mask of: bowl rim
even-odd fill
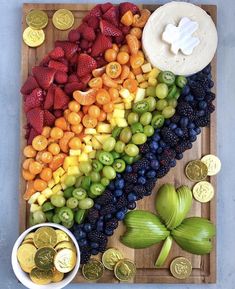
[[[80,255],[81,255],[79,246],[73,234],[73,233],[63,226],[59,224],[51,223],[42,223],[33,226],[27,229],[22,233],[20,235],[15,242],[12,250],[11,257],[11,263],[13,271],[16,277],[22,284],[28,288],[32,289],[49,288],[54,288],[59,289],[64,287],[70,283],[73,280],[77,273],[79,269],[80,265]],[[47,226],[55,229],[59,229],[67,233],[72,240],[76,248],[77,256],[77,261],[75,266],[73,270],[70,272],[68,274],[62,281],[54,283],[51,283],[47,285],[40,285],[33,283],[27,273],[22,270],[17,259],[17,251],[22,242],[27,234],[41,227],[47,227]],[[49,286],[53,284],[57,285],[55,286]]]

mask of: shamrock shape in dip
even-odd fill
[[[193,36],[193,33],[198,29],[199,25],[198,23],[193,21],[186,17],[183,17],[180,21],[178,27],[172,24],[168,24],[165,29],[162,35],[162,39],[166,42],[170,44],[171,44],[171,50],[175,55],[178,54],[179,50],[185,55],[191,55],[193,51],[193,50],[200,42],[199,38]]]

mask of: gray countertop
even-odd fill
[[[218,177],[217,206],[217,284],[205,285],[133,285],[132,288],[149,288],[198,289],[204,288],[235,289],[235,251],[234,247],[235,235],[235,195],[235,160],[235,155],[233,150],[235,146],[235,34],[235,0],[215,0],[210,1],[204,0],[204,4],[218,4],[218,30],[219,34],[218,61],[218,90],[217,99],[218,127],[217,138],[218,154],[222,162],[223,168]],[[18,200],[19,138],[19,111],[20,63],[21,31],[21,10],[22,0],[0,0],[0,37],[1,41],[0,56],[0,105],[2,117],[0,123],[0,198],[1,205],[0,217],[0,289],[15,289],[24,288],[16,280],[12,271],[10,261],[11,250],[18,233]],[[30,2],[51,2],[76,3],[79,1],[69,0],[55,0],[46,1],[42,0]],[[94,285],[77,285],[73,284],[66,287],[71,289],[76,287],[85,288],[94,288]],[[109,288],[111,285],[95,285],[95,288]],[[120,289],[130,288],[130,285],[118,285]],[[148,0],[145,4],[158,2]],[[199,3],[202,1],[186,1],[190,2]],[[94,2],[87,0],[80,3]],[[164,3],[169,1],[158,1]]]

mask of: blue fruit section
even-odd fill
[[[201,133],[201,128],[210,125],[210,115],[215,109],[213,102],[215,95],[211,90],[214,84],[211,78],[211,67],[209,64],[204,70],[188,78],[188,82],[179,98],[175,116],[165,121],[164,126],[160,129],[156,129],[154,134],[144,145],[140,146],[141,159],[132,165],[128,165],[124,173],[118,174],[116,179],[110,183],[104,194],[95,199],[95,205],[88,213],[84,223],[80,225],[75,225],[71,229],[79,243],[81,251],[81,263],[86,263],[91,256],[105,251],[109,235],[113,235],[114,231],[118,226],[118,222],[123,220],[127,211],[135,209],[137,200],[141,199],[145,196],[150,195],[158,178],[164,177],[172,167],[176,166],[176,160],[182,159],[184,151],[192,148],[192,143],[196,141],[197,135]]]

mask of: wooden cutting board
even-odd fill
[[[173,247],[163,269],[155,269],[154,264],[162,245],[155,245],[147,249],[142,249],[136,250],[127,248],[119,242],[119,237],[123,234],[124,230],[123,225],[120,224],[114,235],[109,240],[108,247],[115,247],[122,251],[125,257],[135,261],[137,268],[137,273],[135,278],[132,283],[216,283],[216,246],[215,241],[212,253],[205,256],[196,256],[183,251],[174,243]],[[48,26],[44,29],[46,36],[46,40],[43,45],[35,49],[27,47],[22,40],[21,65],[22,83],[24,82],[34,65],[39,63],[42,58],[53,48],[55,40],[63,40],[67,39],[68,31],[60,31],[55,28],[52,23],[52,16],[55,11],[61,8],[66,8],[72,11],[75,17],[75,22],[74,27],[78,26],[84,16],[94,5],[76,4],[33,4],[29,3],[23,5],[22,26],[23,31],[27,26],[25,20],[26,14],[32,9],[39,9],[43,10],[48,14],[49,20]],[[192,187],[193,183],[186,178],[184,172],[185,165],[191,160],[198,159],[207,154],[216,154],[216,111],[211,116],[211,125],[207,128],[203,128],[202,132],[194,144],[192,149],[186,152],[183,159],[177,162],[177,166],[169,172],[166,176],[156,183],[154,192],[150,197],[146,197],[137,203],[137,208],[150,211],[155,212],[154,205],[155,193],[161,184],[166,183],[172,183],[178,186],[185,184]],[[186,280],[178,280],[171,276],[169,266],[172,260],[178,256],[184,256],[191,260],[193,267],[191,276]],[[207,218],[216,224],[216,196],[210,203],[202,204],[194,200],[190,216],[199,216]],[[19,201],[19,216],[20,232],[24,231],[28,226],[27,222],[29,209],[22,197],[25,189],[25,183],[20,174],[19,190],[20,194]],[[120,283],[115,279],[112,271],[106,270],[104,276],[97,282],[102,283]],[[214,5],[201,5],[201,7],[209,13],[216,23],[217,7]],[[21,104],[21,152],[25,145],[24,133],[25,117]],[[213,79],[216,87],[216,58],[213,59],[212,66]],[[79,272],[74,281],[78,283],[86,281]],[[145,8],[153,11],[160,5],[141,5]],[[216,190],[216,177],[208,178]],[[20,158],[22,163],[22,152]]]

